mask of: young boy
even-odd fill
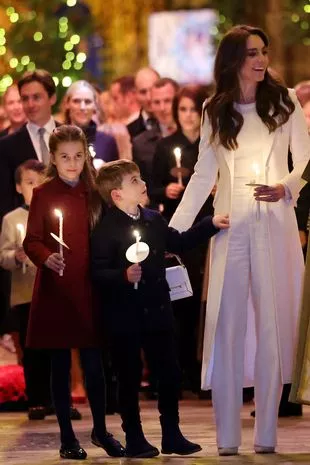
[[[47,351],[36,351],[25,348],[25,344],[31,299],[36,271],[36,267],[27,257],[21,245],[26,231],[29,206],[31,201],[33,188],[41,184],[44,178],[44,164],[32,159],[25,162],[18,167],[15,174],[16,191],[23,196],[24,204],[4,216],[0,240],[0,265],[5,269],[12,271],[11,308],[11,319],[15,322],[19,335],[19,342],[22,352],[22,357],[28,402],[28,416],[30,420],[44,419],[46,412],[46,406],[51,406],[50,389],[50,360]]]
[[[122,419],[122,426],[126,436],[126,457],[152,457],[159,454],[158,449],[150,444],[144,436],[141,424],[138,397],[142,371],[141,348],[146,352],[148,361],[158,380],[158,406],[162,431],[162,453],[188,455],[201,450],[200,446],[187,440],[182,434],[179,428],[178,396],[180,383],[180,372],[177,361],[174,331],[174,323],[169,294],[169,289],[165,276],[165,250],[176,254],[206,240],[221,228],[229,228],[228,217],[218,215],[206,218],[186,232],[180,233],[170,227],[158,212],[140,207],[145,201],[147,194],[145,182],[141,179],[138,166],[133,162],[126,160],[120,160],[107,163],[100,169],[97,179],[98,190],[109,207],[92,234],[91,243],[91,266],[93,278],[102,299],[102,311],[108,333],[111,337],[112,352],[119,383],[119,406]],[[148,257],[140,264],[130,264],[126,258],[126,251],[135,241],[134,230],[141,236],[141,241],[147,243],[150,249]],[[134,283],[139,283],[136,290]]]

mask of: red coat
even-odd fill
[[[24,248],[31,261],[38,267],[34,288],[27,334],[27,346],[34,348],[82,348],[98,346],[99,337],[97,333],[98,323],[97,311],[94,305],[89,270],[89,233],[86,185],[82,182],[73,188],[57,177],[51,181],[40,186],[34,190],[30,209],[26,236],[24,242]],[[63,225],[63,239],[70,249],[64,248],[64,258],[66,266],[62,277],[45,266],[44,263],[50,254],[59,251],[59,244],[49,233],[59,234],[59,220],[53,211],[57,208],[61,210],[64,218]]]

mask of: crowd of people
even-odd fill
[[[202,397],[201,389],[212,392],[219,455],[236,455],[241,442],[240,413],[245,387],[255,386],[255,453],[275,453],[279,407],[288,414],[301,414],[301,407],[288,401],[296,352],[299,366],[305,356],[304,326],[300,328],[300,349],[296,351],[298,325],[309,224],[310,190],[302,179],[308,180],[306,167],[310,156],[309,126],[310,82],[304,82],[289,90],[269,67],[268,54],[269,41],[264,31],[246,25],[232,28],[221,41],[216,56],[213,86],[180,84],[148,67],[138,70],[134,76],[120,76],[104,91],[84,80],[73,82],[53,115],[57,89],[50,73],[44,69],[26,73],[4,93],[2,104],[7,119],[0,135],[0,213],[2,224],[0,243],[0,300],[1,345],[14,351],[12,333],[17,332],[26,385],[29,419],[43,419],[50,409],[56,413],[60,429],[60,457],[81,460],[87,457],[72,428],[71,419],[81,418],[71,401],[71,350],[77,348],[93,419],[92,442],[113,457],[155,457],[160,451],[144,437],[138,402],[143,372],[147,373],[149,396],[158,398],[162,438],[162,453],[188,455],[202,448],[184,437],[180,429],[178,402],[183,390],[190,390]],[[107,404],[105,393],[111,367],[118,383],[117,409],[121,416],[126,442],[125,448],[107,431],[105,419]],[[171,302],[164,269],[180,257],[188,270],[194,296]],[[148,257],[142,262],[129,262],[127,250],[135,242],[137,253],[140,239],[148,245]],[[301,369],[294,373],[293,400],[303,401],[300,391],[305,374]],[[204,287],[208,287],[207,306],[204,317]],[[305,309],[303,323],[310,319]]]

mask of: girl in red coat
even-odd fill
[[[74,126],[64,125],[55,129],[50,137],[49,146],[51,158],[47,171],[48,181],[34,190],[30,209],[26,236],[24,242],[24,249],[29,258],[38,268],[31,307],[27,338],[27,345],[32,348],[51,349],[52,371],[51,388],[60,429],[61,442],[60,455],[63,458],[84,460],[87,455],[76,438],[70,420],[70,388],[71,348],[78,348],[85,379],[88,398],[93,417],[93,427],[91,438],[94,444],[105,449],[108,455],[118,457],[124,456],[124,449],[106,429],[105,418],[105,381],[102,366],[99,338],[97,333],[98,317],[94,303],[89,273],[89,234],[101,214],[101,201],[95,189],[94,176],[86,140],[82,130]],[[60,246],[51,233],[58,237],[62,235],[64,243],[70,248],[63,247],[63,257],[60,251]],[[62,221],[56,216],[57,212],[62,214]]]

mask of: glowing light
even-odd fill
[[[74,66],[74,69],[79,70],[81,70],[83,67],[83,63],[75,62],[73,66]]]
[[[5,34],[5,29],[4,28],[0,28],[0,36],[4,36]]]
[[[30,57],[26,55],[22,57],[21,60],[22,65],[27,66],[30,62]]]
[[[53,79],[56,86],[60,85],[59,84],[59,78],[57,76],[53,76]]]
[[[6,14],[9,16],[15,13],[15,8],[13,7],[8,7],[6,11]]]
[[[85,53],[83,52],[81,52],[77,54],[76,59],[77,62],[82,63],[86,61],[87,57]]]
[[[302,21],[300,25],[301,29],[306,30],[310,29],[309,28],[309,23],[306,21]]]
[[[0,46],[0,55],[5,55],[6,51],[6,47],[4,46]]]
[[[59,23],[60,25],[67,24],[68,22],[68,18],[66,17],[60,17],[59,19]]]
[[[304,11],[307,13],[310,13],[310,5],[305,5],[304,7]]]
[[[221,24],[225,23],[226,19],[227,18],[223,15],[220,15],[219,18],[220,25]]]
[[[1,46],[5,45],[6,41],[6,38],[3,36],[1,36],[0,39],[0,46]]]
[[[59,31],[62,33],[64,33],[68,31],[68,25],[66,24],[63,24],[59,25]]]
[[[71,77],[67,76],[66,76],[62,79],[62,83],[63,87],[68,87],[72,84],[72,80]]]
[[[66,60],[72,61],[75,57],[75,54],[72,52],[67,52],[66,55]]]
[[[9,75],[4,75],[2,80],[4,85],[6,85],[8,87],[13,84],[13,80],[11,76]]]
[[[27,65],[27,70],[30,71],[34,71],[36,67],[35,63],[33,62],[29,62],[28,67]]]
[[[291,18],[292,22],[296,23],[299,22],[300,18],[299,15],[294,13],[295,14],[292,14]]]
[[[67,60],[65,60],[62,64],[62,68],[66,70],[70,69],[71,67],[71,62]]]
[[[308,37],[307,37],[303,39],[303,44],[307,46],[310,46],[310,38]]]
[[[65,50],[68,51],[72,50],[74,46],[71,42],[65,42],[64,47]]]
[[[43,38],[43,36],[42,32],[38,31],[34,33],[33,37],[34,41],[38,42],[42,40]]]
[[[10,67],[12,68],[16,68],[18,64],[18,60],[15,58],[11,58],[9,62]]]
[[[19,63],[16,68],[16,71],[19,72],[23,71],[24,67],[21,63]]]
[[[19,14],[17,13],[12,13],[10,16],[10,20],[13,24],[14,23],[18,22],[19,18]]]
[[[77,45],[80,41],[80,36],[76,34],[75,34],[71,36],[70,41],[72,44]]]
[[[67,0],[67,5],[68,7],[72,7],[76,5],[77,1],[78,0]]]

